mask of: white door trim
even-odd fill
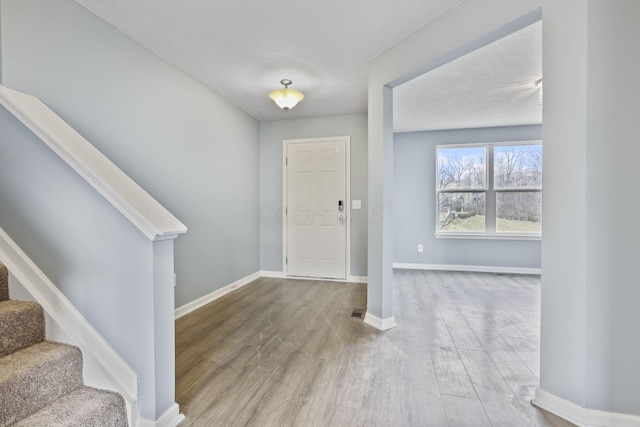
[[[336,136],[338,137],[315,138],[295,139],[283,140],[282,161],[283,192],[282,227],[282,244],[283,248],[282,259],[284,277],[288,277],[287,252],[287,214],[286,210],[287,192],[287,147],[289,144],[322,142],[331,141],[345,141],[346,169],[345,180],[346,178],[346,190],[345,211],[346,233],[345,268],[345,281],[348,281],[351,276],[351,219],[350,168],[350,136]]]

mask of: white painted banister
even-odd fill
[[[0,84],[0,103],[45,143],[151,240],[159,240],[172,239],[187,231],[187,227],[182,223],[84,138],[37,98],[5,87]]]

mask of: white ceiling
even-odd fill
[[[539,89],[536,83],[542,76],[542,23],[538,22],[495,42],[468,54],[418,77],[394,89],[394,128],[395,132],[534,124],[542,124],[542,109]]]
[[[229,101],[261,121],[367,112],[367,70],[369,61],[464,1],[462,0],[135,0],[75,0],[162,58],[196,78]],[[395,125],[398,131],[530,123],[541,123],[541,109],[530,86],[541,74],[540,37],[540,28],[493,44],[396,88],[394,93]],[[267,96],[270,91],[281,87],[280,79],[292,79],[292,87],[305,93],[305,99],[288,113],[280,110]],[[535,107],[528,107],[529,101],[534,98]]]

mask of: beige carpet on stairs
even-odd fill
[[[82,376],[82,354],[77,347],[45,340],[45,316],[40,305],[32,302],[13,301],[9,299],[8,274],[6,267],[0,263],[0,427],[10,426],[33,427],[127,427],[127,414],[124,399],[119,394],[84,386]]]
[[[3,264],[0,263],[0,301],[4,301],[9,299],[8,278],[8,272],[6,268]]]

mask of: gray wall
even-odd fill
[[[618,0],[613,2],[590,1],[588,16],[588,39],[587,82],[590,90],[587,111],[587,213],[587,287],[590,292],[586,302],[587,330],[591,332],[587,344],[587,372],[593,373],[586,379],[587,407],[640,415],[640,334],[636,331],[640,321],[640,290],[637,264],[640,259],[640,230],[635,224],[636,212],[640,212],[640,199],[638,195],[640,176],[637,121],[639,112],[640,84],[637,80],[640,58],[638,49],[628,50],[630,45],[640,39],[638,20],[640,16],[640,3],[636,0]],[[613,210],[622,214],[612,221]],[[604,301],[608,303],[606,309],[601,309]]]
[[[544,123],[543,136],[546,144],[543,153],[544,170],[543,181],[543,233],[542,256],[543,274],[542,278],[540,382],[541,389],[586,408],[586,351],[587,319],[590,314],[586,313],[585,301],[587,297],[586,284],[586,161],[585,142],[587,138],[586,106],[588,97],[586,77],[588,72],[586,64],[587,50],[587,1],[549,2],[544,5],[543,34],[543,72],[545,80],[543,111]],[[568,221],[567,210],[574,213]],[[609,344],[602,343],[603,348],[611,348]],[[602,301],[605,311],[608,302]]]
[[[362,200],[362,210],[352,210],[351,223],[351,276],[367,276],[367,221],[366,217],[367,207],[367,114],[356,114],[305,119],[294,119],[262,122],[260,129],[260,208],[261,238],[260,242],[261,270],[283,272],[282,259],[282,233],[283,179],[282,172],[283,140],[321,137],[344,136],[351,136],[351,200]]]
[[[499,240],[477,239],[455,239],[435,238],[435,146],[440,144],[500,142],[534,140],[542,139],[542,127],[539,125],[510,127],[401,133],[394,134],[394,262],[423,264],[484,266],[526,268],[540,268],[541,244],[540,240]],[[424,253],[417,253],[417,244],[424,244]]]
[[[4,85],[37,96],[61,116],[185,224],[190,231],[175,241],[175,268],[177,275],[176,306],[182,305],[259,270],[259,122],[227,102],[195,80],[151,53],[71,0],[2,0],[2,15]]]
[[[550,165],[551,174],[545,174],[544,215],[542,257],[543,270],[541,352],[541,388],[584,407],[601,410],[640,415],[640,336],[636,330],[640,322],[638,272],[640,229],[635,224],[635,212],[640,211],[637,135],[638,99],[640,95],[640,82],[635,76],[640,65],[640,51],[629,48],[640,36],[637,18],[640,14],[640,3],[634,0],[596,1],[565,1],[545,4],[543,21],[545,94],[544,106],[545,172]]]
[[[2,8],[0,5],[0,84],[2,84],[2,38],[2,15],[1,10],[2,12]]]

